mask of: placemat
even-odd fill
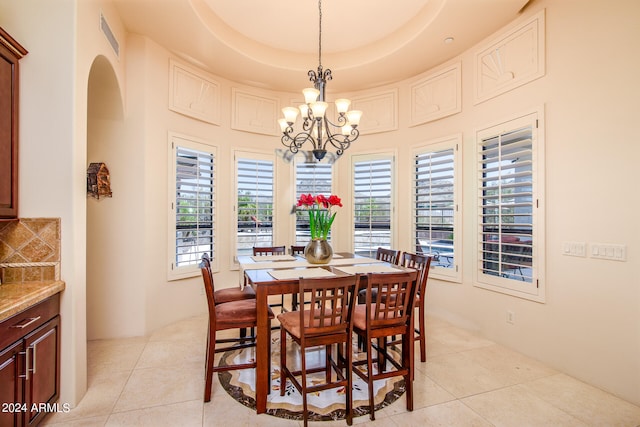
[[[269,271],[269,274],[276,279],[280,280],[291,279],[304,278],[323,277],[330,277],[336,275],[332,272],[319,267],[315,268],[296,269],[282,270],[277,270]]]
[[[337,267],[335,268],[348,274],[352,274],[381,273],[385,273],[390,272],[399,273],[403,270],[384,265],[357,265],[355,266],[351,266]]]

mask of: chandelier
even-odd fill
[[[323,159],[327,153],[327,144],[331,144],[336,150],[336,155],[340,156],[359,136],[358,125],[363,111],[349,109],[351,101],[347,99],[336,99],[335,104],[338,115],[336,123],[331,122],[326,115],[328,104],[325,100],[325,87],[328,80],[332,80],[332,74],[330,69],[323,69],[321,61],[322,47],[322,15],[321,0],[318,1],[319,16],[319,63],[317,71],[309,70],[307,75],[314,84],[314,88],[306,88],[302,90],[305,101],[299,108],[291,107],[286,107],[282,109],[285,118],[278,119],[282,132],[281,143],[295,155],[306,142],[310,142],[313,148],[312,152],[315,158],[319,161]],[[299,111],[301,114],[302,122],[302,130],[296,133],[293,128]]]

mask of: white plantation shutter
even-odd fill
[[[170,216],[174,227],[171,236],[170,252],[172,256],[169,275],[171,279],[193,276],[199,274],[198,265],[204,252],[208,254],[215,266],[217,259],[215,248],[215,148],[181,136],[172,134],[170,138],[171,142],[173,179],[174,184],[171,196]]]
[[[481,283],[504,288],[519,294],[539,295],[539,281],[537,275],[539,259],[536,255],[541,244],[541,221],[540,221],[537,171],[540,166],[537,143],[537,121],[534,116],[527,116],[495,128],[489,129],[480,133],[478,143],[479,175],[478,198],[479,203],[478,258],[478,279]]]
[[[304,194],[309,194],[316,195],[321,194],[327,196],[332,195],[332,165],[324,163],[310,163],[296,162],[296,202]],[[305,208],[296,211],[296,245],[306,245],[310,240],[310,234],[308,214]]]
[[[434,270],[430,275],[443,279],[460,279],[458,266],[461,250],[457,243],[459,239],[460,210],[458,204],[457,172],[459,167],[459,137],[453,137],[438,143],[419,148],[414,151],[413,198],[413,227],[416,252],[422,252],[433,256],[431,265]]]
[[[252,255],[252,246],[273,246],[274,171],[274,164],[273,160],[249,153],[236,154],[237,222],[237,238],[236,255]]]
[[[353,171],[353,193],[354,253],[365,256],[375,256],[378,247],[390,248],[392,243],[393,187],[392,177],[393,173],[393,156],[354,156],[352,165]]]

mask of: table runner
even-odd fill
[[[268,272],[271,276],[278,280],[294,279],[301,278],[329,277],[335,276],[335,273],[319,267],[314,268],[295,269],[279,270],[275,270]]]
[[[278,261],[293,261],[297,259],[297,258],[291,255],[263,255],[261,256],[254,256],[250,257],[256,262]]]

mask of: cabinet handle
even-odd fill
[[[36,359],[37,349],[36,347],[37,343],[34,343],[32,346],[32,372],[35,376],[36,372]]]
[[[29,351],[30,347],[27,347],[25,351],[26,352],[22,352],[18,353],[21,355],[25,355],[25,375],[19,375],[20,378],[24,378],[28,381],[30,376],[29,359]]]
[[[25,328],[33,323],[37,321],[42,317],[40,316],[36,317],[27,319],[24,319],[20,322],[14,325],[10,326],[10,328],[24,329]]]

